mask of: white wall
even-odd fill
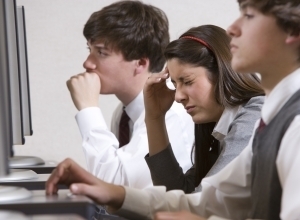
[[[31,99],[34,135],[26,138],[25,146],[14,146],[16,155],[33,155],[41,157],[46,160],[54,160],[58,162],[67,157],[73,158],[85,168],[85,161],[81,145],[81,137],[74,117],[77,111],[74,107],[65,83],[71,76],[84,71],[82,64],[88,53],[86,46],[86,41],[82,34],[83,27],[92,12],[99,10],[103,7],[114,2],[113,0],[17,0],[18,5],[25,5],[30,78]],[[144,2],[154,5],[164,10],[169,18],[171,41],[191,27],[206,24],[213,24],[225,28],[239,15],[238,6],[235,0],[144,0]],[[106,121],[110,121],[113,108],[119,103],[113,95],[100,97],[101,108],[104,113]]]

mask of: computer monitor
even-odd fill
[[[18,106],[21,112],[22,123],[23,135],[28,136],[32,135],[33,131],[32,130],[31,109],[30,100],[29,74],[28,67],[27,44],[26,35],[25,12],[24,6],[17,6],[15,16],[16,27],[17,31],[16,32],[17,52],[19,65],[19,84],[15,83],[20,87],[14,86],[10,87],[17,92],[18,89],[20,92],[19,106]],[[30,156],[23,156],[17,155],[17,156],[13,154],[13,145],[11,149],[12,154],[9,160],[11,168],[19,168],[29,166],[41,165],[45,164],[44,160],[38,157]],[[15,141],[14,141],[14,146],[19,144]]]
[[[22,110],[21,100],[20,79],[20,71],[19,73],[20,68],[18,58],[18,48],[17,39],[18,33],[16,23],[16,1],[15,0],[11,1],[4,2],[10,10],[6,10],[5,13],[7,25],[6,27],[7,31],[6,30],[7,38],[7,46],[9,53],[8,52],[9,77],[10,85],[11,103],[13,134],[13,145],[21,145],[25,143],[25,139],[23,133]]]
[[[10,152],[12,152],[13,145],[18,145],[24,144],[25,140],[23,133],[22,109],[21,94],[21,84],[19,71],[20,67],[19,63],[19,49],[17,41],[18,31],[17,33],[16,12],[16,0],[5,0],[4,3],[5,28],[7,53],[7,66],[9,83],[8,83],[10,98],[11,121],[12,123],[12,145],[7,146]],[[0,179],[1,182],[35,179],[39,178],[36,173],[30,170],[18,170],[11,170],[10,174],[4,178]],[[11,157],[11,154],[6,156]]]
[[[33,133],[31,115],[30,92],[29,74],[27,50],[26,28],[25,17],[25,10],[24,6],[17,6],[17,11],[16,15],[17,21],[17,32],[18,53],[20,79],[21,93],[22,114],[23,130],[23,134],[26,136],[31,136]]]
[[[0,160],[1,166],[0,168],[1,172],[1,179],[7,175],[5,174],[9,174],[8,163],[9,150],[14,141],[13,134],[13,124],[12,115],[16,112],[12,110],[11,99],[11,88],[10,90],[11,83],[11,79],[10,73],[15,69],[11,67],[11,61],[9,60],[13,58],[10,50],[15,49],[9,45],[11,42],[10,40],[11,34],[8,33],[12,31],[10,25],[14,26],[14,23],[11,23],[11,17],[10,13],[14,10],[15,5],[15,1],[9,0],[0,0],[0,67],[0,92],[1,90],[0,98],[1,102],[0,109],[0,138]],[[0,203],[8,201],[22,199],[27,198],[31,196],[30,192],[24,188],[20,187],[8,186],[0,186]]]
[[[12,137],[11,118],[10,95],[9,87],[8,64],[7,56],[5,56],[7,53],[6,37],[5,33],[6,27],[5,17],[3,16],[4,12],[4,5],[1,1],[0,8],[0,55],[0,104],[0,146],[0,177],[6,176],[9,172],[8,159],[9,152],[7,147],[12,145]]]

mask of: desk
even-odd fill
[[[0,219],[11,220],[85,220],[81,216],[72,214],[65,214],[61,215],[57,214],[43,215],[35,215],[27,216],[22,213],[13,211],[1,211],[0,209]]]
[[[76,214],[83,217],[85,219],[91,219],[95,212],[95,205],[91,200],[86,197],[82,196],[69,196],[69,190],[60,190],[58,195],[52,196],[46,196],[44,190],[33,190],[32,192],[33,196],[31,198],[17,201],[8,202],[4,204],[0,204],[0,210],[9,210],[21,212],[27,215],[64,214]]]
[[[23,166],[16,166],[16,165],[11,168],[18,169],[28,169],[32,170],[38,174],[51,174],[54,169],[56,168],[57,164],[56,162],[52,161],[45,161],[45,164],[39,165]]]
[[[39,178],[30,180],[14,181],[0,182],[0,185],[9,186],[14,186],[23,187],[29,190],[44,190],[45,188],[45,184],[48,179],[50,175],[51,174],[38,174],[37,177]],[[59,189],[68,189],[68,187],[64,185],[59,185]]]
[[[68,190],[59,190],[58,195],[50,196],[45,196],[45,190],[34,190],[30,192],[34,195],[31,198],[22,200],[3,203],[0,203],[0,210],[8,210],[20,212],[24,213],[26,215],[38,215],[71,214],[78,215],[86,219],[90,220],[94,219],[101,220],[124,220],[126,219],[117,216],[109,215],[103,213],[99,213],[99,210],[93,202],[93,201],[88,198],[84,196],[78,196],[72,195],[71,197]],[[53,220],[50,217],[49,220]]]

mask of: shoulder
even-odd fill
[[[242,107],[247,109],[248,108],[253,108],[257,107],[261,109],[263,104],[264,104],[265,98],[265,96],[255,96],[257,97],[253,97],[248,101],[242,105]]]
[[[247,124],[252,126],[261,116],[261,111],[265,98],[264,96],[258,96],[252,98],[248,101],[240,106],[238,111],[233,122],[234,123],[240,123]]]
[[[265,97],[266,96],[255,96],[257,97],[253,97],[249,100],[240,106],[238,111],[237,116],[238,117],[242,115],[249,115],[253,114],[257,115],[257,113],[260,117],[261,113],[261,110],[264,103]]]

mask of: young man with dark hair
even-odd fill
[[[86,39],[90,53],[83,65],[87,72],[73,76],[67,83],[74,103],[79,111],[76,118],[83,140],[83,148],[86,158],[88,171],[107,182],[139,188],[144,188],[152,185],[151,176],[144,157],[148,152],[148,144],[146,128],[144,121],[144,104],[142,91],[145,82],[152,73],[160,72],[165,64],[163,51],[169,42],[168,20],[164,12],[158,8],[138,1],[120,1],[105,7],[92,14],[85,25],[83,32]],[[193,143],[193,121],[180,104],[175,103],[165,118],[167,127],[170,132],[173,149],[181,167],[186,171],[191,165],[190,153]],[[108,128],[98,105],[98,94],[114,94],[121,102],[113,114],[110,132]],[[100,106],[106,104],[100,102]]]
[[[300,190],[299,185],[300,177],[299,173],[300,167],[300,38],[300,0],[239,0],[241,15],[227,30],[231,38],[232,66],[234,70],[244,73],[251,72],[257,72],[261,74],[261,82],[267,97],[262,110],[261,120],[257,122],[255,131],[249,144],[241,154],[218,173],[202,180],[202,192],[188,195],[179,190],[166,192],[165,187],[158,187],[141,190],[108,184],[88,174],[70,160],[64,161],[56,172],[52,174],[47,184],[47,193],[54,193],[57,182],[63,182],[71,185],[70,189],[74,193],[88,195],[100,204],[106,204],[115,210],[120,209],[118,213],[130,218],[166,220],[167,219],[178,220],[176,219],[203,220],[202,216],[211,220],[222,219],[281,219],[285,220],[300,219]],[[69,176],[67,170],[76,175],[83,175],[67,182],[63,179]],[[83,181],[83,184],[70,184]],[[89,182],[85,181],[87,177],[91,178]]]

